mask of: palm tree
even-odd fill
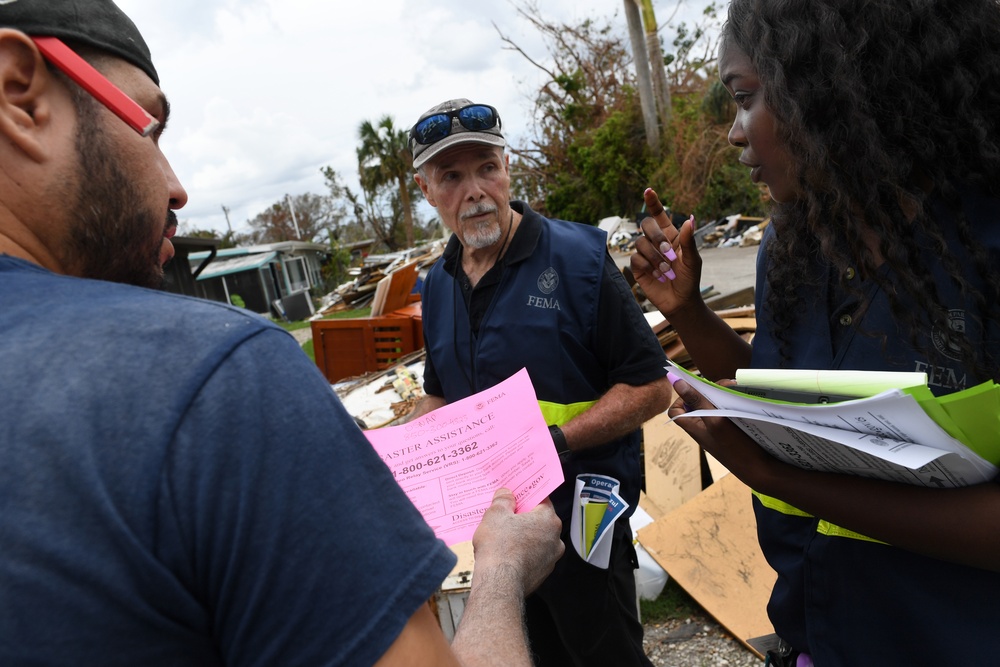
[[[357,151],[361,186],[368,193],[373,193],[383,186],[395,183],[399,190],[400,202],[404,219],[407,247],[412,247],[414,243],[413,216],[410,192],[410,181],[412,173],[412,159],[408,146],[408,133],[404,130],[397,130],[394,126],[392,118],[386,114],[375,127],[370,121],[364,121],[359,128],[359,136],[361,144]]]

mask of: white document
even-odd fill
[[[721,387],[696,376],[670,362],[674,369],[718,409],[693,411],[677,418],[726,416],[775,457],[802,468],[845,473],[921,485],[947,488],[981,483],[995,478],[998,469],[947,433],[923,411],[915,399],[899,390],[888,390],[872,397],[834,403],[805,405],[780,403],[758,399]]]

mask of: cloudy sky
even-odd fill
[[[189,194],[189,204],[177,215],[187,229],[227,230],[222,206],[227,206],[233,231],[246,231],[248,220],[286,194],[324,193],[321,167],[331,165],[356,192],[358,128],[362,122],[391,115],[397,127],[408,128],[424,110],[446,99],[463,97],[497,106],[509,141],[516,145],[530,119],[530,97],[543,75],[516,52],[504,49],[497,28],[542,63],[548,56],[539,35],[507,0],[474,3],[467,0],[180,0],[116,0],[146,37],[173,113],[161,145]],[[622,0],[540,0],[541,15],[551,21],[572,23],[585,18],[613,18],[624,40],[627,36]],[[673,38],[668,18],[696,20],[707,0],[654,0],[657,17],[668,45]]]

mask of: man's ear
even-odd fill
[[[55,80],[47,68],[43,58],[32,40],[22,32],[11,29],[0,29],[0,135],[8,140],[32,159],[38,161],[44,160],[46,154],[39,131],[50,124],[52,110],[52,93]]]
[[[430,193],[426,182],[419,172],[414,174],[414,179],[420,188],[426,200],[431,206],[436,208],[436,203]]]

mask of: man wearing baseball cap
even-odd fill
[[[558,521],[549,504],[516,516],[511,492],[499,490],[475,537],[477,568],[463,621],[450,648],[426,603],[456,561],[405,496],[313,364],[285,332],[243,309],[154,291],[173,252],[174,213],[188,198],[157,143],[170,111],[145,42],[136,28],[111,0],[4,0],[0,8],[0,394],[0,664],[56,666],[299,665],[464,665],[529,663],[522,624],[521,597],[540,583],[562,551]]]
[[[415,416],[491,387],[526,367],[562,462],[565,481],[551,496],[562,522],[566,552],[551,575],[525,603],[531,649],[538,665],[650,665],[642,646],[642,627],[637,615],[634,570],[637,564],[628,517],[637,505],[640,487],[639,426],[668,407],[671,389],[664,373],[664,353],[606,248],[606,234],[596,227],[546,218],[521,201],[511,201],[510,167],[499,114],[493,106],[455,98],[427,110],[411,128],[409,142],[418,185],[452,234],[442,258],[430,269],[422,288],[423,329],[426,351],[424,389],[427,396],[417,409]],[[585,561],[570,539],[577,477],[608,479],[629,507],[614,527],[610,556],[605,562]]]

